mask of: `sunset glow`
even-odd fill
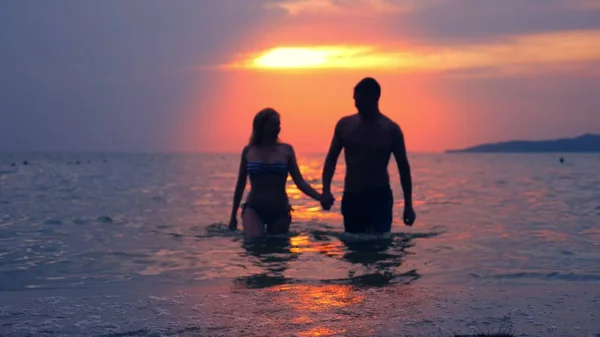
[[[18,0],[0,9],[3,87],[3,105],[13,115],[0,125],[0,151],[77,151],[240,152],[248,142],[255,113],[268,106],[280,112],[282,120],[281,140],[293,144],[298,155],[327,152],[337,120],[356,112],[352,88],[364,77],[374,77],[382,86],[380,109],[401,125],[410,152],[436,152],[483,143],[517,139],[550,139],[599,132],[600,80],[600,0],[495,1],[405,0],[226,0],[210,1],[157,2],[143,8],[126,1],[76,2],[44,4],[34,11]],[[298,216],[314,219],[318,203],[298,211]],[[45,43],[22,43],[37,40],[42,30]],[[111,30],[98,30],[110,20]],[[54,132],[63,128],[73,132]],[[293,197],[300,195],[290,188]]]
[[[479,113],[484,110],[496,117],[502,112],[507,126],[512,124],[512,116],[529,115],[533,111],[561,109],[560,104],[554,104],[554,108],[545,107],[546,95],[527,106],[511,98],[515,95],[482,86],[473,91],[472,81],[505,81],[520,77],[529,79],[541,77],[580,76],[591,78],[600,73],[589,65],[600,60],[600,29],[526,31],[504,35],[500,38],[469,38],[458,41],[439,39],[421,39],[410,34],[401,21],[394,27],[375,18],[380,14],[409,13],[411,8],[381,8],[378,1],[284,1],[270,4],[268,8],[287,13],[285,20],[271,23],[249,35],[211,68],[215,75],[210,87],[199,89],[189,108],[194,119],[186,120],[181,144],[192,148],[195,144],[213,151],[239,151],[247,142],[254,114],[266,106],[275,107],[282,115],[282,139],[294,145],[298,153],[326,151],[336,122],[341,117],[355,112],[351,89],[363,76],[372,76],[380,82],[383,89],[380,107],[386,114],[401,124],[410,152],[436,152],[469,145],[480,139],[500,139],[508,136],[486,125],[496,125]],[[317,204],[296,210],[296,218],[308,220],[330,220],[331,213],[319,213]],[[335,23],[334,27],[325,27],[316,17],[326,12]],[[291,184],[288,189],[289,198],[301,198],[301,193]],[[369,23],[367,28],[355,26],[357,17]],[[556,88],[556,98],[564,91]],[[311,177],[312,169],[304,173]],[[207,74],[204,68],[197,71]],[[427,0],[430,5],[438,2]],[[321,179],[318,174],[312,179]]]
[[[245,69],[354,69],[364,69],[407,72],[442,71],[482,68],[493,68],[502,71],[512,70],[521,65],[530,65],[524,70],[531,71],[537,69],[542,70],[557,63],[570,62],[582,62],[600,59],[600,31],[575,31],[569,32],[538,34],[516,36],[505,41],[485,44],[475,44],[456,47],[437,46],[412,48],[400,47],[383,43],[380,47],[363,45],[280,46],[247,56],[242,61],[233,63],[230,67]]]

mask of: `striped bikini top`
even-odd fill
[[[251,162],[247,162],[247,170],[250,177],[261,176],[267,174],[272,174],[287,177],[288,172],[287,163],[278,162],[274,163]]]

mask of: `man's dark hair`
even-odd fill
[[[355,92],[361,95],[361,96],[377,100],[380,98],[381,92],[381,88],[379,84],[375,79],[370,77],[366,77],[361,80],[354,88]]]

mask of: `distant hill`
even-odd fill
[[[504,142],[483,144],[461,149],[447,150],[446,153],[519,153],[552,152],[600,152],[600,135],[590,134],[585,134],[575,138],[567,138],[551,140],[531,141],[525,141],[519,140]]]

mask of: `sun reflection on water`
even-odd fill
[[[301,336],[334,336],[345,333],[347,329],[334,329],[328,328],[321,326],[320,326],[307,330],[308,331],[299,332],[298,335]]]
[[[281,285],[271,288],[270,291],[282,294],[281,298],[283,303],[294,311],[298,316],[290,320],[295,324],[304,325],[308,325],[306,330],[297,333],[300,336],[329,336],[343,334],[347,330],[333,325],[317,324],[315,327],[310,325],[321,321],[318,316],[322,313],[335,310],[346,309],[357,305],[361,305],[365,300],[365,296],[356,291],[352,286],[346,285]]]
[[[299,235],[290,238],[290,246],[291,244],[290,252],[298,254],[301,253],[308,253],[315,252],[323,254],[332,257],[342,257],[344,254],[343,248],[344,248],[343,244],[339,241],[332,241],[316,242],[312,241],[308,235]]]

